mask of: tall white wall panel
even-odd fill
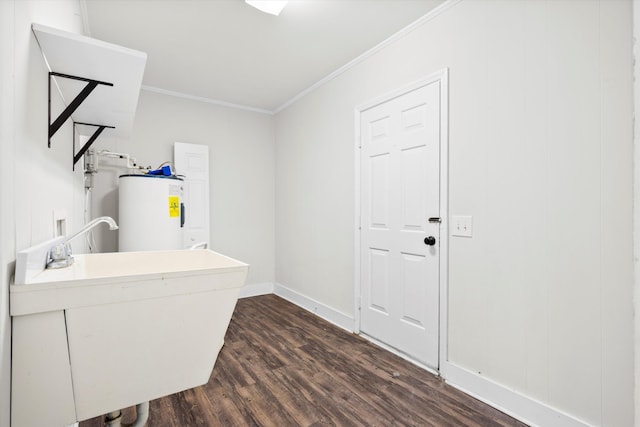
[[[8,307],[8,289],[16,252],[54,237],[53,211],[65,211],[67,232],[80,229],[83,223],[83,175],[80,169],[72,170],[72,131],[69,124],[65,124],[53,138],[51,150],[47,146],[47,90],[48,71],[31,30],[31,24],[35,22],[67,31],[82,33],[81,13],[78,0],[0,0],[0,7],[0,155],[2,169],[0,173],[0,237],[0,426],[8,426],[10,414],[10,394],[11,326]],[[52,111],[62,111],[63,103],[55,94],[52,98]],[[74,251],[81,252],[83,242],[78,239],[74,244]]]

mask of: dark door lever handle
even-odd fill
[[[424,243],[429,246],[434,246],[436,242],[436,240],[434,236],[429,236],[424,239]]]

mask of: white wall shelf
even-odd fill
[[[131,132],[147,57],[145,53],[84,36],[33,23],[32,29],[41,50],[50,73],[49,80],[57,87],[65,107],[52,122],[51,101],[51,86],[49,90],[49,147],[51,138],[67,119],[71,118],[74,124],[74,142],[73,165],[77,162],[99,135],[121,139],[129,139]],[[79,135],[88,137],[88,140],[79,151],[75,153],[75,136],[76,130]]]

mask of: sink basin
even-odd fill
[[[45,270],[28,275],[24,284],[10,286],[10,312],[13,320],[12,373],[12,425],[66,425],[204,384],[208,381],[237,300],[239,289],[245,282],[248,265],[212,251],[204,249],[74,255],[75,261],[69,268]]]
[[[145,296],[151,291],[155,297],[166,296],[208,289],[212,284],[196,280],[185,280],[186,278],[214,274],[248,271],[248,265],[212,251],[204,250],[183,250],[128,252],[74,255],[75,262],[71,266],[60,269],[45,269],[29,278],[25,284],[11,286],[11,316],[64,309],[94,304],[103,304],[133,300]],[[236,282],[217,283],[218,287],[236,287]],[[181,278],[177,287],[174,279]]]
[[[231,268],[243,267],[245,264],[208,250],[196,250],[192,251],[178,250],[167,251],[122,252],[74,255],[76,262],[70,268],[54,269],[45,270],[31,279],[30,283],[57,282],[68,280],[85,280],[116,277],[135,276],[158,274],[168,275],[190,271],[197,272],[210,269]]]

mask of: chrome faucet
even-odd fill
[[[80,230],[71,236],[65,239],[60,243],[52,247],[49,251],[46,268],[63,268],[69,266],[73,263],[72,251],[69,242],[82,234],[87,232],[101,223],[104,222],[109,225],[109,230],[114,230],[118,229],[118,226],[112,218],[107,216],[103,216],[94,219],[89,222]]]
[[[208,243],[204,241],[201,242],[197,243],[188,248],[191,250],[200,249],[207,249],[208,245]]]

